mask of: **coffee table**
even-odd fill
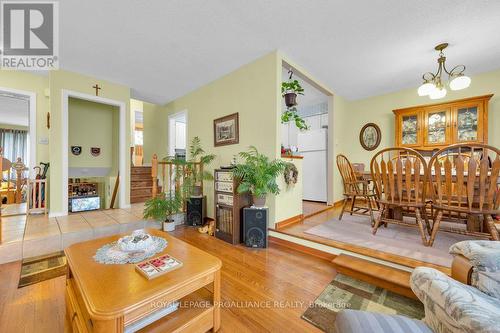
[[[140,330],[139,332],[205,332],[211,329],[215,332],[220,328],[220,271],[222,264],[219,259],[166,233],[153,229],[146,229],[149,234],[165,238],[169,243],[164,251],[155,255],[168,254],[183,262],[182,267],[151,280],[147,279],[137,272],[134,264],[113,265],[96,263],[92,257],[100,247],[115,240],[124,235],[119,235],[73,244],[65,250],[68,266],[66,289],[66,305],[68,320],[74,332],[104,332],[108,333],[125,332],[130,325],[152,318],[172,302],[181,301],[177,310],[157,320]]]

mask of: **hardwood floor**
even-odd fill
[[[320,331],[299,317],[334,277],[336,273],[331,262],[294,251],[272,243],[268,249],[251,249],[241,246],[233,246],[205,234],[201,234],[192,228],[179,227],[173,234],[183,240],[218,257],[223,261],[222,274],[222,295],[221,328],[219,332],[273,332],[285,330],[291,332],[318,332]],[[63,332],[65,316],[65,305],[64,296],[65,278],[61,277],[23,288],[17,289],[20,266],[20,262],[0,265],[0,332]]]
[[[312,216],[329,209],[333,209],[333,207],[332,206],[328,206],[326,203],[320,202],[311,201],[303,200],[302,203],[304,219]]]

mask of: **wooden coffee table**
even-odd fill
[[[220,328],[220,269],[222,264],[219,259],[165,233],[154,229],[148,229],[147,233],[164,238],[168,241],[168,247],[160,254],[168,254],[183,262],[183,267],[149,281],[136,271],[134,264],[115,265],[99,264],[92,259],[98,248],[117,239],[123,235],[102,238],[75,244],[65,250],[68,264],[66,295],[67,316],[73,332],[104,332],[108,333],[123,332],[127,326],[154,314],[170,302],[180,300],[180,306],[175,312],[171,313],[140,330],[140,332],[205,332],[211,329],[215,332]]]

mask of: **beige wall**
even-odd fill
[[[337,98],[338,107],[335,116],[340,118],[335,128],[339,128],[335,136],[338,141],[338,148],[335,154],[344,153],[354,163],[365,163],[367,170],[374,152],[369,152],[363,149],[359,143],[359,132],[364,124],[373,122],[380,126],[382,133],[381,143],[378,149],[394,146],[395,126],[394,115],[392,110],[400,108],[443,102],[464,98],[489,94],[495,94],[489,102],[489,144],[500,148],[500,131],[496,130],[500,125],[500,70],[472,76],[472,85],[465,90],[457,91],[449,90],[446,98],[435,101],[425,97],[418,97],[417,92],[417,87],[396,92],[355,101],[347,101]],[[337,187],[335,200],[341,200],[340,186]],[[337,170],[335,184],[341,184]]]
[[[143,138],[143,165],[151,165],[151,162],[153,154],[157,154],[158,158],[161,159],[168,156],[168,121],[166,108],[150,103],[144,102],[143,105],[144,127]]]
[[[161,118],[157,118],[157,123],[162,129],[158,133],[162,132],[168,135],[167,124],[167,116],[187,109],[188,123],[187,129],[188,145],[194,136],[199,136],[207,153],[213,153],[217,156],[210,169],[229,164],[233,156],[253,145],[262,153],[271,158],[276,158],[280,154],[278,138],[278,123],[279,92],[281,64],[278,71],[278,54],[274,52],[240,68],[235,71],[208,84],[197,90],[166,105]],[[237,112],[239,113],[239,144],[218,147],[214,147],[213,140],[213,120]],[[213,217],[213,182],[206,182],[204,190],[208,198],[208,215]],[[270,209],[270,224],[274,225],[276,218],[275,198],[269,195],[267,202]]]
[[[292,163],[297,167],[298,173],[298,179],[296,184],[287,185],[285,182],[284,177],[279,177],[277,182],[282,192],[276,198],[276,223],[291,218],[303,214],[302,203],[303,191],[302,174],[303,170],[302,165],[302,159],[296,159],[284,158],[285,161]]]
[[[90,168],[114,168],[117,172],[117,156],[116,151],[118,148],[118,115],[119,111],[118,107],[72,98],[70,98],[69,105],[69,115],[68,120],[69,124],[68,135],[69,136],[68,143],[69,147],[74,145],[83,147],[80,155],[69,154],[68,159],[69,167]],[[90,147],[101,147],[101,152],[99,156],[92,156],[90,152]]]

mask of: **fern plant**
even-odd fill
[[[182,201],[180,196],[178,193],[174,194],[167,194],[163,192],[156,197],[150,199],[145,202],[145,207],[143,213],[143,218],[150,218],[167,222],[171,220],[172,216],[180,211],[182,207]]]
[[[235,177],[239,179],[240,183],[237,189],[238,193],[243,193],[247,192],[251,193],[254,197],[261,198],[265,197],[269,193],[276,195],[280,193],[280,189],[276,182],[276,178],[283,173],[287,163],[281,160],[276,159],[272,160],[258,151],[255,146],[251,146],[247,152],[242,152],[238,155],[245,161],[241,164],[237,164],[233,170]]]

